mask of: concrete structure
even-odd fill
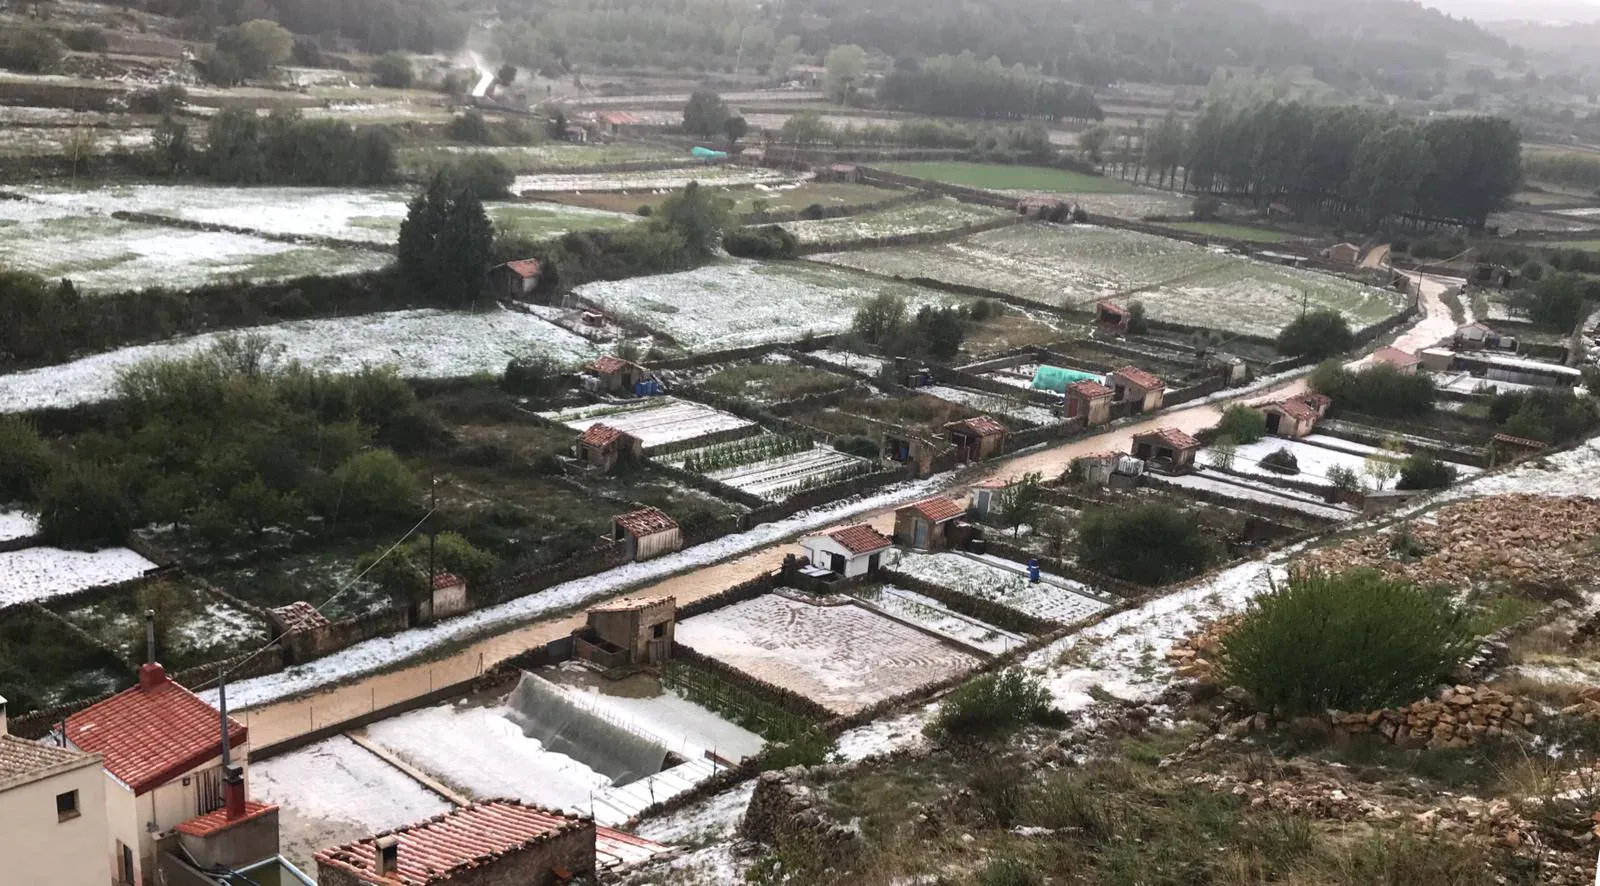
[[[892,541],[865,523],[839,529],[820,535],[803,538],[800,543],[807,555],[812,566],[823,568],[843,577],[853,578],[877,572],[883,552],[892,546]]]
[[[645,378],[645,370],[636,364],[612,355],[604,355],[597,358],[585,368],[585,373],[594,379],[597,390],[602,393],[632,395],[637,384]]]
[[[121,882],[107,864],[107,848],[110,842],[106,813],[106,779],[101,769],[102,755],[27,741],[7,733],[4,698],[0,698],[0,882],[60,886],[102,886]]]
[[[1185,472],[1193,468],[1195,457],[1200,448],[1200,442],[1178,428],[1163,428],[1132,436],[1131,453],[1153,468],[1160,467],[1172,472]]]
[[[1322,257],[1334,262],[1353,265],[1358,263],[1361,255],[1361,248],[1355,244],[1347,243],[1339,243],[1322,251]]]
[[[169,678],[162,666],[151,661],[140,668],[139,684],[67,718],[64,733],[69,747],[102,755],[106,782],[104,790],[110,841],[110,867],[124,882],[137,883],[153,878],[156,837],[189,820],[224,807],[224,763],[221,712]],[[242,767],[248,757],[247,730],[231,717],[227,720],[229,757]]]
[[[452,573],[442,572],[433,576],[430,598],[420,605],[418,615],[422,621],[442,619],[467,611],[469,604],[467,583],[464,579]]]
[[[986,460],[1000,454],[1009,430],[991,417],[985,415],[946,424],[947,439],[957,447],[959,461],[974,462]]]
[[[1578,385],[1582,379],[1582,372],[1578,369],[1562,365],[1486,351],[1473,352],[1456,352],[1449,368],[1468,372],[1473,375],[1492,381],[1508,382],[1521,385],[1552,387],[1560,386],[1567,387]]]
[[[1001,512],[1001,494],[1012,484],[1007,479],[993,478],[974,485],[969,498],[969,510],[977,517],[981,519]]]
[[[1421,362],[1420,358],[1415,355],[1393,347],[1383,347],[1374,352],[1371,357],[1373,363],[1391,366],[1405,374],[1415,374]]]
[[[1082,470],[1082,481],[1096,485],[1108,485],[1120,459],[1126,457],[1122,453],[1108,451],[1087,454],[1074,459],[1074,464]]]
[[[1482,322],[1473,322],[1457,328],[1453,336],[1453,346],[1457,349],[1482,349],[1501,348],[1502,335]]]
[[[523,299],[531,295],[537,286],[541,270],[539,262],[535,258],[508,262],[491,268],[487,278],[487,284],[490,295],[495,298]]]
[[[279,806],[245,801],[241,779],[228,786],[226,803],[223,808],[179,824],[173,831],[158,837],[158,882],[163,886],[214,886],[220,879],[207,872],[219,869],[239,870],[269,863],[278,867],[278,879],[270,881],[253,877],[249,882],[260,883],[269,882],[298,886],[292,877],[303,877],[297,870],[286,874],[287,863],[280,858]]]
[[[668,661],[675,635],[676,602],[673,596],[626,600],[597,607],[588,611],[586,627],[579,632],[578,640],[606,651],[614,650],[621,653],[621,663],[600,662],[612,666],[627,664],[656,663]]]
[[[1085,418],[1088,428],[1107,424],[1111,417],[1110,411],[1115,393],[1112,388],[1098,382],[1090,381],[1079,381],[1066,386],[1063,414],[1066,419]]]
[[[1160,408],[1163,402],[1165,386],[1164,381],[1155,375],[1130,365],[1112,372],[1107,379],[1107,385],[1114,390],[1113,403],[1129,402],[1133,404],[1131,411],[1137,413],[1150,412]]]
[[[1419,352],[1418,356],[1423,368],[1435,372],[1444,372],[1449,371],[1454,361],[1455,354],[1452,350],[1445,348],[1427,348]]]
[[[642,457],[642,440],[603,423],[596,423],[588,428],[580,437],[575,447],[575,456],[589,470],[602,474],[610,473],[621,462],[628,459],[636,460]]]
[[[596,830],[593,820],[527,805],[515,800],[496,799],[465,806],[424,821],[338,847],[316,852],[319,886],[521,886],[553,886],[573,882],[594,882]]]
[[[919,550],[939,550],[948,547],[948,525],[965,514],[965,509],[960,503],[947,498],[935,497],[904,506],[895,511],[894,542]]]
[[[859,168],[853,164],[841,164],[830,165],[816,169],[816,181],[821,182],[855,183],[859,181],[860,175]]]
[[[682,546],[682,537],[679,525],[660,510],[650,507],[614,517],[613,538],[622,547],[625,558],[630,561],[643,561],[679,550]]]

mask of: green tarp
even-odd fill
[[[1092,373],[1050,366],[1039,366],[1030,385],[1032,389],[1063,393],[1069,384],[1086,380],[1101,382],[1101,376]]]

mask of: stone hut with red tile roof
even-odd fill
[[[1107,379],[1107,385],[1113,389],[1113,403],[1127,402],[1131,403],[1131,413],[1141,413],[1155,411],[1162,406],[1164,396],[1165,384],[1161,378],[1139,368],[1129,365],[1110,373]]]
[[[1115,391],[1105,385],[1094,381],[1084,380],[1068,384],[1064,391],[1065,399],[1063,407],[1063,416],[1069,420],[1083,418],[1089,428],[1106,424],[1111,420],[1111,407]]]
[[[531,296],[538,284],[541,268],[539,261],[535,259],[523,259],[504,263],[491,269],[488,276],[488,287],[491,297],[524,300]]]
[[[506,799],[493,799],[462,807],[426,820],[351,843],[317,852],[318,883],[324,886],[553,886],[573,882],[592,882],[595,875],[596,828],[592,819],[549,810]]]
[[[583,371],[593,379],[599,393],[632,395],[637,384],[645,378],[646,372],[644,368],[632,362],[613,355],[602,355],[590,363]]]
[[[1158,466],[1174,473],[1191,471],[1201,444],[1194,438],[1179,428],[1163,428],[1154,431],[1133,435],[1131,451],[1134,456],[1143,460],[1149,465]]]
[[[1000,454],[1010,430],[990,416],[984,415],[946,424],[947,439],[956,446],[959,459],[963,462],[974,462],[986,460]]]
[[[883,553],[892,547],[893,541],[867,524],[858,524],[801,539],[800,544],[807,553],[812,566],[823,568],[846,578],[854,578],[872,574],[878,570]]]
[[[612,667],[630,664],[655,663],[668,661],[675,636],[676,602],[672,595],[638,599],[630,599],[604,604],[589,610],[585,627],[575,632],[577,645],[580,650],[587,644],[592,652],[598,650],[602,655],[587,656],[580,651],[578,656]]]
[[[613,527],[613,539],[621,548],[626,560],[637,562],[677,551],[682,547],[682,536],[679,524],[663,512],[653,507],[644,507],[639,510],[616,516]]]
[[[895,511],[894,542],[918,550],[940,550],[949,546],[949,526],[967,513],[963,503],[944,497],[934,497],[903,506]]]
[[[1378,349],[1372,354],[1371,359],[1374,364],[1382,364],[1391,366],[1405,374],[1415,374],[1421,361],[1416,355],[1393,347],[1384,347]]]
[[[107,779],[106,798],[110,835],[113,842],[113,869],[133,872],[132,883],[154,874],[155,836],[175,829],[181,823],[224,807],[224,759],[220,711],[187,689],[171,680],[159,663],[142,665],[137,685],[68,717],[64,726],[67,746],[102,756]],[[241,792],[245,787],[248,738],[246,727],[230,717],[227,722],[229,752],[233,765],[239,768]]]
[[[610,473],[621,461],[642,458],[642,441],[636,437],[604,423],[596,423],[583,432],[575,446],[575,455],[585,468],[599,474]]]
[[[1268,434],[1291,438],[1306,437],[1314,431],[1316,421],[1324,415],[1331,404],[1331,399],[1324,395],[1316,393],[1307,393],[1257,405],[1253,407],[1265,416]]]

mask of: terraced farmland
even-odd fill
[[[802,244],[828,243],[950,230],[999,218],[1010,214],[998,209],[961,203],[949,198],[867,214],[833,219],[788,222],[780,225],[795,235]]]
[[[835,482],[870,471],[872,467],[870,462],[826,448],[819,447],[810,450],[711,473],[711,478],[749,493],[775,501],[780,501],[798,492]]]

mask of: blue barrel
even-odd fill
[[[1028,563],[1028,572],[1030,583],[1038,583],[1042,580],[1039,566],[1037,559],[1030,559]]]

